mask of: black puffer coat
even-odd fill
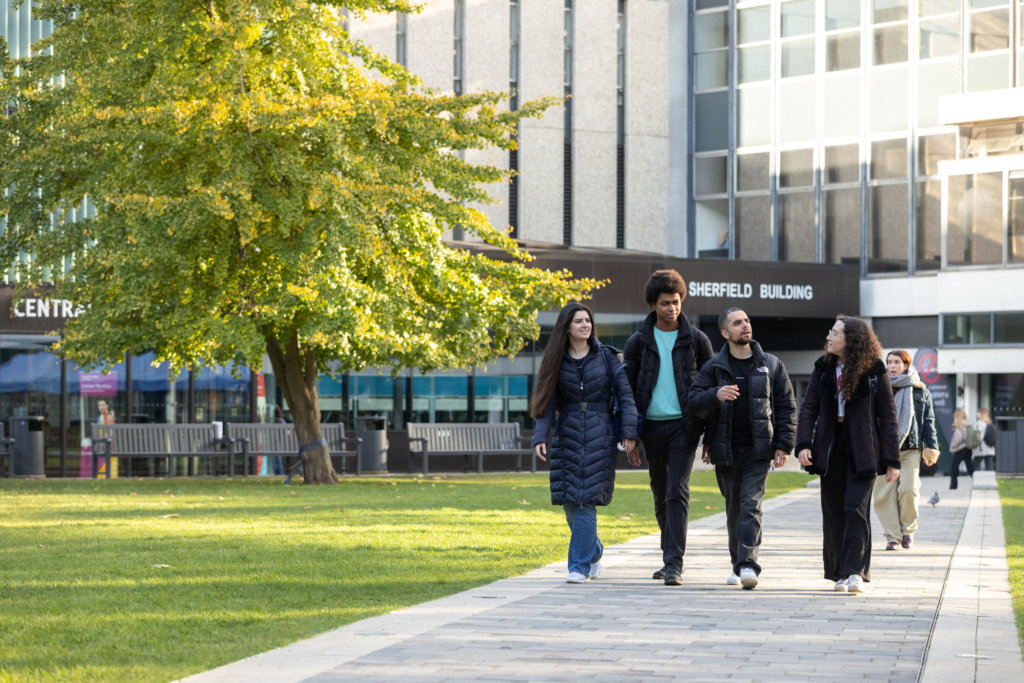
[[[713,357],[713,350],[709,339],[702,331],[690,325],[684,314],[680,313],[678,333],[672,352],[673,366],[677,395],[687,428],[687,448],[692,451],[696,446],[704,429],[704,420],[691,420],[687,405],[689,388],[697,376],[702,366]],[[640,329],[629,338],[625,346],[624,357],[627,377],[633,390],[638,414],[642,416],[646,414],[658,379],[660,367],[660,357],[653,329],[658,316],[653,310],[641,325]]]
[[[622,416],[623,438],[636,440],[637,436],[637,416],[631,390],[614,347],[600,346],[592,337],[591,350],[579,372],[575,361],[566,352],[559,373],[558,386],[546,415],[537,420],[532,444],[549,443],[551,501],[553,505],[576,504],[607,505],[611,502],[614,485],[617,451],[612,418],[613,390],[609,380],[613,376]]]
[[[867,478],[886,473],[886,467],[900,468],[897,419],[891,386],[885,364],[879,359],[865,375],[845,406],[844,430],[847,456],[853,461],[854,478]],[[799,411],[796,448],[797,452],[810,447],[812,454],[812,464],[806,471],[815,474],[825,474],[836,436],[838,414],[836,372],[837,357],[826,353],[817,360]]]
[[[734,419],[750,419],[754,457],[763,460],[773,460],[775,450],[792,451],[796,438],[796,406],[792,387],[785,367],[776,357],[765,354],[756,341],[750,341],[754,360],[748,386],[750,416],[734,416],[734,401],[719,401],[716,394],[719,387],[735,384],[729,360],[729,345],[725,344],[714,359],[705,364],[689,392],[689,409],[695,417],[706,419],[711,433],[710,443],[706,439],[711,463],[728,467],[733,466],[732,437]]]

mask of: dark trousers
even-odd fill
[[[958,489],[959,466],[961,461],[965,463],[968,474],[972,477],[974,469],[972,459],[972,450],[964,448],[953,453],[952,466],[950,476],[950,489]]]
[[[664,567],[668,570],[682,571],[683,557],[686,539],[689,501],[689,482],[695,454],[694,450],[686,448],[686,431],[683,419],[671,420],[645,420],[642,440],[649,465],[650,485],[654,500],[655,514],[661,533],[661,545]]]
[[[762,569],[756,560],[762,537],[762,514],[761,507],[772,462],[755,459],[751,453],[737,459],[734,467],[716,466],[715,471],[719,489],[725,499],[729,549],[733,570],[737,575],[743,567],[750,567],[759,575]]]
[[[854,479],[852,463],[847,454],[844,431],[840,422],[825,476],[821,476],[821,505],[823,517],[823,554],[825,578],[834,581],[844,579],[853,574],[859,574],[866,582],[870,579],[871,531],[869,518],[871,495],[875,477]]]

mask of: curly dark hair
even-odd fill
[[[842,322],[844,326],[843,330],[845,338],[845,351],[842,359],[844,366],[841,391],[845,400],[849,400],[871,368],[882,359],[882,347],[870,325],[862,319],[850,316],[838,316],[837,321]]]
[[[687,293],[686,283],[680,274],[675,270],[658,270],[651,274],[645,288],[645,300],[647,304],[653,306],[657,301],[661,294],[680,294],[681,300],[685,300]]]
[[[556,390],[563,357],[569,343],[569,326],[578,311],[584,311],[589,315],[591,322],[591,332],[589,340],[592,346],[595,339],[595,326],[593,313],[590,308],[580,302],[571,302],[561,309],[542,357],[530,410],[531,416],[535,418],[543,417],[547,413]]]

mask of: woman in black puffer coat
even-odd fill
[[[633,462],[639,458],[634,451],[637,434],[637,417],[631,389],[615,349],[600,344],[594,335],[592,314],[586,306],[574,302],[562,308],[543,356],[530,412],[537,420],[533,443],[538,458],[546,459],[550,437],[550,483],[552,504],[563,506],[571,534],[568,556],[569,583],[583,583],[599,575],[603,546],[596,534],[596,506],[609,504],[612,499],[617,453],[613,414],[614,399],[618,399],[622,420],[621,444]]]

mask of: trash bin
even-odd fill
[[[386,431],[386,416],[363,416],[356,418],[356,436],[362,439],[359,445],[359,457],[362,473],[387,473],[387,455],[388,445]]]
[[[42,415],[10,418],[10,433],[14,442],[11,446],[15,477],[24,477],[41,478],[45,477],[45,433],[43,429],[45,419]]]

